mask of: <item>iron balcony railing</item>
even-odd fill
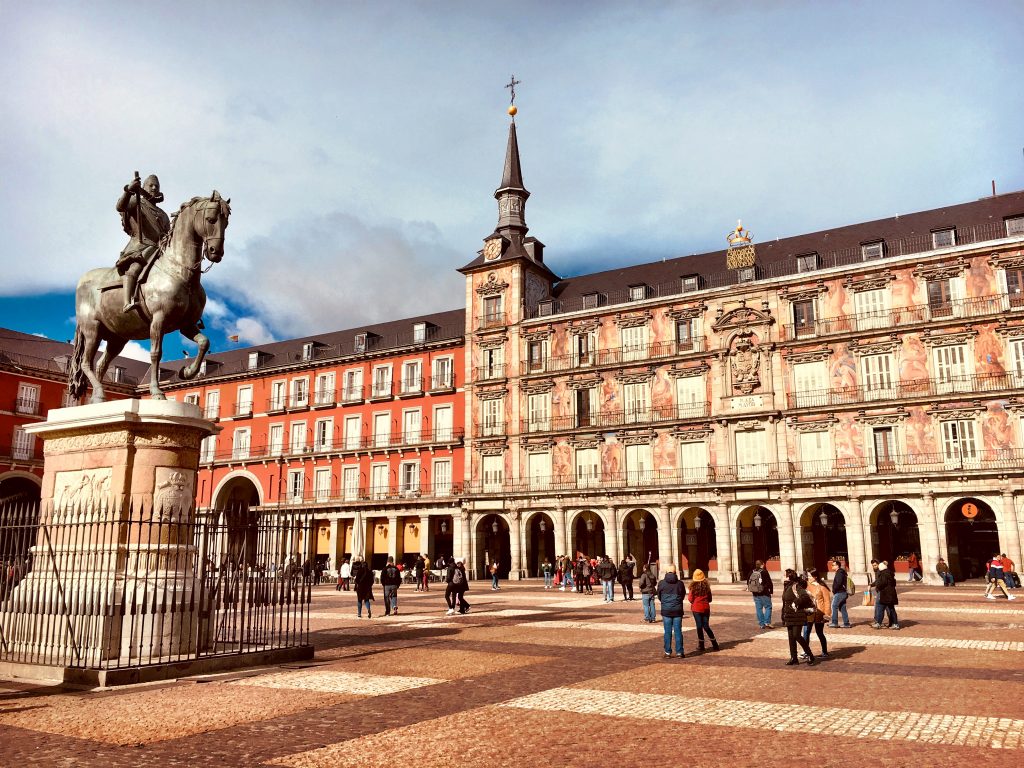
[[[885,259],[936,251],[931,232],[884,240],[882,259],[866,259],[860,245],[820,253],[816,270],[808,270],[799,268],[796,252],[790,258],[757,264],[755,281],[799,274],[811,275],[820,270],[866,263],[873,264]],[[576,296],[569,299],[555,299],[526,310],[525,318],[530,319],[635,302],[628,285],[618,290],[603,292],[596,296]],[[700,275],[697,290],[685,290],[681,279],[649,285],[646,292],[646,299],[692,297],[705,290],[740,284],[740,277],[737,270],[724,270],[720,272]],[[956,227],[956,245],[962,246],[1007,238],[1006,223],[999,221],[976,225]]]
[[[397,433],[364,436],[342,437],[319,443],[315,441],[300,444],[286,443],[268,443],[241,445],[212,451],[200,451],[200,461],[204,463],[257,460],[269,458],[284,458],[315,454],[381,450],[408,447],[457,444],[464,439],[464,430],[452,428],[434,428]]]
[[[390,380],[385,382],[374,382],[371,386],[370,394],[369,396],[371,400],[378,399],[387,399],[393,397],[393,384]]]
[[[430,378],[430,392],[436,392],[455,389],[455,377],[454,373],[447,373],[449,374],[435,375]]]
[[[755,483],[901,475],[918,475],[934,473],[1024,470],[1024,449],[973,450],[963,447],[944,453],[917,454],[884,458],[862,457],[839,458],[801,462],[795,461],[722,465],[680,469],[628,471],[580,477],[560,476],[527,478],[497,482],[476,481],[466,484],[465,491],[468,495],[478,494],[586,491],[602,492],[610,488],[659,488],[667,486],[721,485],[725,483]]]
[[[208,405],[204,407],[203,412],[204,418],[213,421],[219,420],[220,410],[219,405]]]
[[[476,329],[488,329],[504,327],[508,324],[506,316],[504,312],[490,313],[476,317]]]
[[[474,438],[483,438],[503,436],[507,434],[505,422],[501,421],[487,422],[474,424],[473,431]]]
[[[405,396],[423,394],[423,387],[424,379],[421,377],[404,377],[399,380],[399,396]]]
[[[15,402],[15,413],[23,415],[39,415],[40,411],[40,403],[38,399],[22,398],[18,397]]]
[[[696,336],[689,339],[667,342],[659,342],[641,345],[594,350],[588,353],[554,356],[538,360],[520,362],[521,375],[528,375],[569,371],[609,365],[615,365],[681,356],[694,353],[706,352],[705,337]]]
[[[341,400],[342,404],[351,404],[362,403],[365,398],[365,388],[362,386],[347,386],[341,389]]]
[[[337,401],[336,392],[334,389],[319,389],[314,391],[312,406],[315,408],[332,407],[336,405]]]
[[[1019,297],[1003,294],[999,295],[962,299],[943,303],[918,305],[818,319],[800,324],[792,323],[781,326],[780,336],[783,341],[811,337],[889,329],[895,327],[931,322],[937,319],[960,318],[974,318],[997,314],[1019,308],[1024,308],[1024,301]]]
[[[697,418],[707,418],[710,412],[710,402],[703,401],[632,410],[607,410],[589,414],[578,414],[545,418],[537,417],[528,417],[521,420],[521,433],[550,432],[579,429],[616,427],[646,424]]]
[[[358,487],[337,487],[337,478],[333,478],[335,484],[330,488],[305,488],[300,492],[287,492],[282,498],[282,503],[294,505],[307,504],[327,504],[390,501],[410,501],[458,498],[463,492],[463,485],[459,483],[443,482],[434,484],[423,482],[403,484],[399,483],[376,485],[362,485]]]
[[[475,381],[483,381],[501,379],[506,378],[506,372],[507,368],[505,364],[499,363],[475,367]]]
[[[941,397],[960,394],[988,393],[1024,389],[1024,374],[1014,373],[991,373],[916,379],[901,381],[881,381],[866,385],[855,385],[787,393],[788,408],[818,408],[869,402],[920,398]]]
[[[240,418],[251,417],[253,414],[253,405],[251,401],[242,401],[234,404],[233,411],[233,417]]]

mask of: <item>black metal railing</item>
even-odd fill
[[[198,515],[191,512],[192,499],[158,506],[117,509],[98,500],[86,505],[73,502],[59,506],[11,505],[0,508],[0,556],[6,577],[0,583],[0,661],[91,669],[114,669],[308,646],[311,584],[303,578],[302,565],[311,553],[297,549],[299,541],[312,541],[312,517],[301,511],[262,513],[241,509]]]
[[[217,450],[200,452],[201,463],[258,460],[323,453],[343,453],[351,451],[367,451],[433,445],[448,445],[462,442],[465,430],[448,427],[435,428],[365,436],[339,437],[329,440],[298,443],[264,443],[234,446]]]
[[[455,498],[463,494],[463,485],[459,483],[444,482],[440,483],[410,482],[408,483],[393,483],[377,485],[361,485],[357,487],[344,488],[333,485],[329,488],[305,488],[300,492],[287,492],[282,499],[282,503],[294,505],[305,504],[332,504],[342,502],[407,501]]]
[[[557,431],[592,428],[600,428],[647,424],[694,418],[707,418],[710,412],[710,402],[704,401],[668,405],[642,409],[629,409],[607,410],[586,414],[577,414],[549,417],[529,417],[521,419],[520,428],[522,433]]]
[[[695,336],[690,339],[594,350],[587,353],[577,353],[568,355],[554,356],[538,360],[520,362],[520,370],[523,375],[563,372],[602,366],[638,362],[706,352],[705,336]]]
[[[1024,375],[1015,373],[996,373],[914,379],[902,381],[880,381],[867,385],[855,385],[787,393],[788,408],[819,408],[867,402],[899,400],[903,399],[941,397],[960,394],[990,393],[1024,388]]]

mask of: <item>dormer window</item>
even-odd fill
[[[599,293],[592,293],[584,294],[582,298],[583,300],[583,309],[590,309],[597,308],[599,304]]]
[[[940,248],[951,247],[955,245],[955,228],[945,228],[938,230],[932,231],[932,243],[934,248]]]
[[[422,343],[426,341],[426,322],[420,322],[413,325],[413,343]]]
[[[699,276],[695,275],[690,275],[682,277],[682,293],[688,293],[699,290]]]
[[[819,257],[817,253],[799,255],[796,257],[798,273],[802,273],[814,271],[819,268]]]
[[[538,316],[543,317],[549,316],[553,314],[553,302],[549,300],[538,303]]]
[[[1024,215],[1005,218],[1006,234],[1009,237],[1024,235]]]
[[[354,353],[365,353],[367,346],[367,333],[360,333],[355,335],[354,344]]]
[[[753,265],[748,267],[743,267],[736,270],[737,276],[738,283],[745,283],[754,281],[756,278],[756,269]]]
[[[881,259],[884,254],[884,241],[874,241],[872,242],[861,244],[861,249],[862,259],[866,261],[869,260]]]
[[[646,299],[648,286],[646,284],[630,285],[629,288],[629,301],[640,301]]]
[[[254,370],[258,368],[260,363],[260,358],[261,356],[259,352],[250,352],[248,355],[248,362],[247,364],[248,370]]]
[[[125,381],[126,373],[126,369],[122,366],[114,366],[113,371],[113,376],[112,378],[115,383],[121,383]]]
[[[309,361],[313,359],[314,353],[314,342],[307,342],[303,344],[302,351],[302,361]]]

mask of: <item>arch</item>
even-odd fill
[[[718,570],[717,533],[717,523],[714,515],[707,509],[700,507],[683,508],[678,518],[678,527],[680,561],[679,566],[681,572],[691,577],[694,570],[699,569],[707,573]]]
[[[842,510],[836,505],[830,502],[819,502],[808,505],[803,511],[800,517],[802,551],[802,562],[805,569],[815,567],[820,574],[828,573],[828,562],[838,557],[849,563],[850,556],[846,532],[846,517]]]
[[[946,559],[957,581],[984,575],[986,562],[994,555],[1002,552],[998,528],[998,515],[989,503],[978,497],[962,497],[951,502],[947,507],[944,514],[944,521],[946,528],[947,552]],[[972,519],[964,515],[964,506],[970,503],[977,507],[977,514]]]
[[[779,537],[777,516],[768,508],[761,505],[752,505],[740,510],[736,519],[740,577],[745,580],[753,569],[755,561],[763,561],[767,570],[777,572],[781,570]]]
[[[658,540],[658,518],[656,514],[645,508],[635,508],[623,516],[622,525],[623,556],[632,554],[638,562],[655,562],[660,560]]]
[[[905,501],[900,499],[888,499],[880,501],[873,507],[869,516],[873,558],[879,561],[887,561],[896,573],[908,573],[906,558],[911,552],[920,556],[921,550],[917,512]]]
[[[525,519],[526,543],[526,552],[525,567],[529,576],[541,576],[541,565],[546,557],[553,564],[556,558],[555,529],[553,516],[548,511],[538,510],[530,513]]]
[[[604,533],[606,524],[604,516],[596,510],[581,510],[578,514],[573,516],[571,526],[571,541],[573,550],[571,554],[575,557],[575,552],[581,552],[591,557],[606,554]]]
[[[574,510],[570,510],[567,523],[570,529],[574,529],[576,524],[581,516],[589,515],[594,519],[596,525],[596,520],[600,520],[602,526],[607,526],[608,520],[606,513],[598,508],[581,508]]]
[[[508,578],[512,566],[511,553],[511,522],[504,513],[488,513],[481,516],[476,522],[474,539],[476,543],[476,563],[478,563],[478,578],[489,578],[489,565],[497,562],[499,578]]]
[[[18,470],[14,470],[0,474],[0,505],[10,503],[38,502],[41,498],[41,477],[32,473]]]
[[[236,503],[243,503],[249,506],[263,506],[263,492],[259,479],[251,473],[245,470],[236,470],[225,476],[215,488],[212,496],[214,508],[223,508]]]

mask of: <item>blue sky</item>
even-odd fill
[[[81,272],[113,262],[125,241],[113,204],[134,170],[159,173],[168,209],[215,188],[233,200],[224,260],[203,279],[212,298],[206,317],[215,350],[227,348],[229,333],[255,343],[461,306],[464,286],[456,268],[471,260],[497,219],[493,192],[500,179],[507,125],[505,82],[513,71],[520,80],[518,127],[531,233],[546,243],[548,264],[563,276],[718,248],[738,217],[762,240],[974,199],[989,194],[992,178],[1003,192],[1024,187],[1024,90],[1020,86],[1024,5],[1018,2],[711,3],[697,2],[547,2],[209,3],[184,1],[173,4],[51,2],[4,4],[0,29],[0,115],[0,243],[5,277],[0,287],[0,325],[65,340],[73,334],[73,289]],[[169,357],[181,356],[177,336],[168,338]]]

